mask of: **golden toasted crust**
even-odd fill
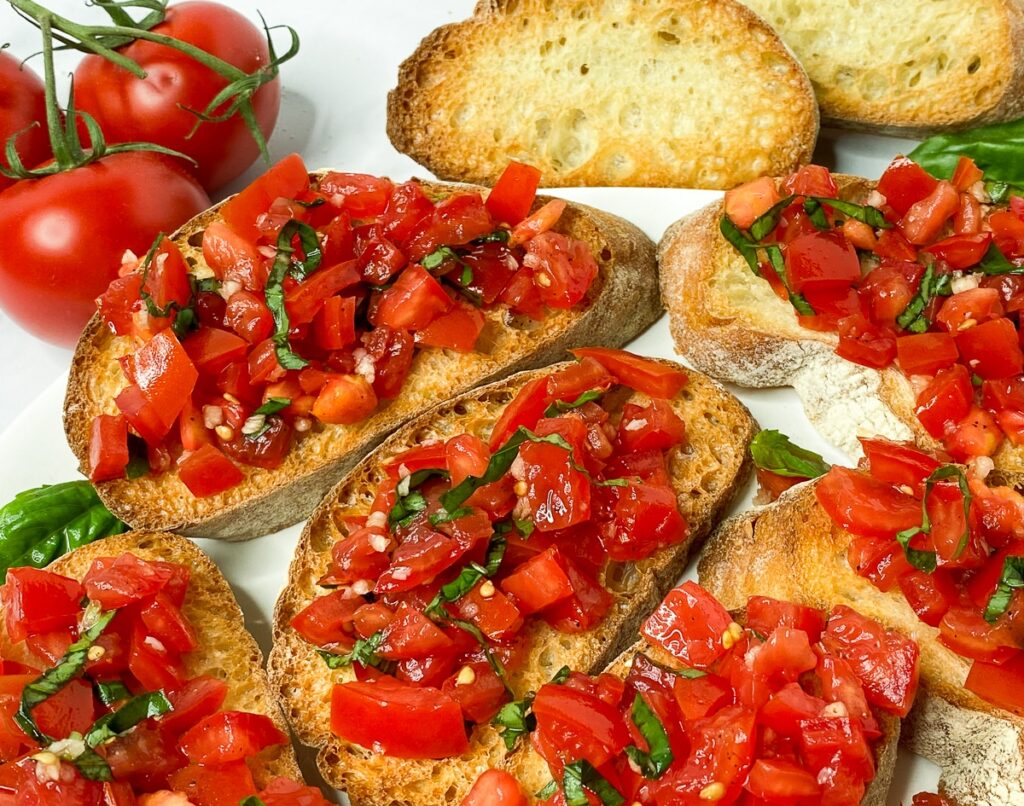
[[[567,348],[587,344],[621,346],[636,336],[660,315],[653,244],[638,228],[619,218],[582,205],[570,204],[555,229],[587,243],[599,266],[599,274],[585,300],[573,310],[549,310],[542,322],[511,316],[501,308],[485,311],[487,322],[481,340],[486,352],[463,353],[439,349],[419,350],[400,396],[384,403],[370,417],[354,425],[317,425],[274,471],[239,465],[246,479],[231,490],[206,498],[194,498],[174,472],[134,479],[103,482],[96,487],[106,506],[136,529],[160,529],[229,540],[246,539],[278,530],[307,517],[326,492],[393,429],[436,403],[484,383],[562,358]],[[87,469],[91,422],[97,413],[115,413],[114,397],[126,384],[117,358],[136,348],[131,337],[114,337],[95,315],[85,330],[74,355],[65,403],[64,425],[68,442],[83,469]],[[201,232],[218,216],[219,205],[188,222],[174,237],[190,265],[203,266]],[[488,192],[482,188],[422,183],[428,194],[438,199],[459,191]],[[537,206],[549,200],[540,196]]]
[[[916,396],[907,378],[894,366],[880,372],[848,361],[835,354],[836,333],[809,330],[799,325],[791,305],[777,297],[765,279],[756,276],[718,229],[724,206],[720,200],[678,221],[667,230],[658,247],[659,271],[662,301],[670,316],[670,329],[678,352],[700,369],[720,379],[755,388],[792,385],[803,402],[807,416],[824,437],[854,457],[861,455],[857,434],[874,434],[896,439],[913,439],[927,450],[941,447],[924,429],[914,412]],[[841,198],[862,204],[875,184],[857,177],[835,175]],[[1024,451],[1005,442],[993,459],[1002,471],[1024,472]]]
[[[388,133],[394,145],[443,178],[493,184],[510,159],[527,161],[541,170],[543,186],[611,185],[727,188],[764,174],[784,173],[809,160],[817,137],[819,117],[810,82],[797,60],[765,22],[734,0],[577,0],[482,0],[469,20],[436,28],[401,66],[397,85],[388,98]]]
[[[393,804],[457,804],[481,771],[500,762],[505,750],[495,730],[486,726],[475,729],[469,752],[463,757],[438,761],[412,761],[389,758],[349,744],[330,734],[330,694],[333,684],[347,678],[348,670],[329,672],[312,647],[289,626],[290,619],[324,591],[315,584],[328,568],[333,544],[344,537],[339,527],[343,515],[367,513],[388,458],[429,438],[446,439],[466,432],[486,439],[499,413],[525,383],[558,367],[523,373],[443,403],[406,425],[366,458],[323,500],[305,528],[290,569],[289,581],[275,609],[274,644],[269,663],[271,681],[281,691],[288,717],[300,741],[320,749],[319,763],[326,780],[348,792],[354,806],[389,806]],[[649,613],[682,573],[689,551],[702,540],[750,474],[746,447],[758,427],[742,404],[712,380],[688,370],[689,382],[672,404],[687,425],[687,444],[669,464],[681,511],[690,525],[690,539],[645,561],[610,568],[603,581],[617,600],[602,625],[582,635],[564,635],[536,619],[528,629],[530,649],[523,669],[512,676],[511,685],[519,695],[547,681],[564,664],[587,672],[602,668],[635,637],[641,619]]]
[[[182,611],[196,631],[199,649],[183,657],[188,677],[208,675],[224,681],[228,686],[228,694],[223,706],[225,710],[239,710],[269,716],[286,735],[289,730],[282,715],[279,702],[263,668],[263,656],[255,641],[245,628],[243,615],[226,580],[213,562],[189,540],[172,534],[152,532],[130,532],[83,546],[53,563],[46,569],[81,581],[96,558],[117,557],[129,551],[140,559],[178,563],[190,569],[191,577]],[[248,761],[258,789],[277,776],[286,776],[298,781],[302,779],[291,744],[269,748]],[[29,657],[24,643],[12,644],[0,619],[0,655],[8,659],[36,663]]]
[[[748,597],[757,594],[824,607],[845,603],[862,614],[912,637],[920,645],[921,692],[905,726],[905,741],[911,750],[931,759],[943,769],[940,787],[960,803],[1015,803],[1024,796],[1024,720],[983,701],[963,688],[970,664],[937,641],[938,630],[921,622],[897,588],[884,594],[848,566],[847,549],[851,536],[833,523],[815,498],[815,481],[791,489],[773,505],[726,521],[708,542],[699,564],[700,582],[729,608],[743,607]]]
[[[1024,10],[1016,0],[956,0],[939,4],[926,0],[877,0],[869,10],[845,0],[743,0],[765,18],[794,51],[809,74],[820,105],[823,121],[836,125],[903,135],[924,135],[938,130],[963,128],[1017,118],[1024,112]]]
[[[892,778],[900,735],[900,719],[875,709],[875,714],[882,732],[882,737],[874,749],[875,755],[876,773],[861,802],[861,806],[884,806]],[[504,766],[520,783],[530,803],[538,802],[535,794],[551,781],[551,774],[547,764],[529,743],[521,742],[514,752],[506,758]],[[622,653],[604,671],[624,679],[628,676],[633,660],[637,654],[643,653],[655,662],[667,668],[674,669],[680,666],[679,661],[660,647],[641,639]],[[742,614],[736,610],[735,615],[739,622],[743,623]]]

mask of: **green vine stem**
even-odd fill
[[[51,11],[33,0],[7,0],[20,15],[41,29],[44,37],[44,58],[47,46],[51,51],[54,38],[64,47],[99,55],[141,79],[146,77],[146,72],[139,64],[115,49],[137,39],[148,41],[174,49],[204,65],[229,82],[202,110],[187,109],[196,116],[196,128],[204,122],[221,122],[238,113],[249,129],[265,161],[271,163],[266,141],[258,124],[252,104],[252,97],[258,89],[278,76],[280,66],[298,53],[300,44],[298,33],[288,25],[269,27],[263,22],[270,55],[270,63],[250,74],[219,58],[189,43],[148,30],[164,19],[166,0],[94,0],[111,18],[114,25],[87,25],[74,22]],[[285,53],[277,56],[270,31],[283,27],[290,35],[289,47]],[[133,22],[125,8],[147,8],[151,13],[137,23]]]

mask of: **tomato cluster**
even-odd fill
[[[687,379],[672,366],[613,350],[591,348],[576,351],[581,361],[526,383],[492,426],[489,444],[473,433],[415,447],[389,460],[369,512],[345,517],[348,534],[333,545],[330,566],[318,585],[328,589],[292,618],[291,625],[304,639],[325,650],[328,664],[354,667],[357,680],[335,685],[332,703],[332,730],[346,740],[404,758],[440,758],[463,753],[468,746],[464,723],[486,723],[508,698],[506,675],[524,661],[530,620],[537,619],[564,633],[580,633],[599,625],[614,602],[614,595],[598,582],[608,563],[640,559],[687,538],[689,531],[671,484],[667,461],[685,438],[685,427],[671,402]],[[632,395],[609,392],[615,385],[637,390]]]
[[[866,467],[856,470],[834,466],[815,489],[819,503],[836,523],[852,535],[847,554],[850,566],[884,592],[898,589],[922,622],[938,629],[938,641],[972,663],[965,687],[983,699],[1019,714],[1024,714],[1024,601],[1018,588],[1024,553],[1024,497],[1009,487],[989,486],[981,479],[907,445],[879,439],[862,439]]]
[[[758,596],[748,600],[745,629],[705,590],[690,581],[672,591],[641,629],[653,649],[634,655],[625,679],[606,673],[592,678],[575,672],[540,688],[531,704],[536,726],[530,741],[550,767],[554,783],[540,795],[544,804],[562,806],[570,800],[570,788],[581,776],[587,802],[673,805],[790,803],[856,806],[875,773],[874,748],[882,733],[874,708],[900,716],[909,712],[918,684],[918,650],[915,643],[842,606],[825,615],[821,610]]]
[[[189,570],[180,564],[142,560],[127,552],[119,557],[96,559],[82,581],[29,567],[11,569],[0,592],[7,636],[17,659],[0,659],[0,804],[14,806],[133,806],[137,795],[167,790],[183,793],[196,806],[234,804],[258,791],[246,761],[266,748],[287,743],[288,739],[267,716],[222,708],[229,691],[224,681],[210,676],[189,677],[185,658],[198,647],[196,630],[182,612],[189,585]],[[317,790],[280,778],[258,793],[266,806],[321,806],[326,803]],[[16,716],[28,686],[46,669],[58,669],[62,685],[30,710],[37,733],[29,731]],[[135,715],[127,725],[118,723],[140,698],[157,694],[163,708]],[[87,646],[79,646],[105,617],[109,619]],[[92,743],[90,737],[105,724],[111,733]],[[86,767],[84,759],[90,751],[101,760]],[[85,651],[85,665],[73,659]]]
[[[838,333],[838,355],[876,369],[896,364],[912,381],[916,396],[916,413],[923,427],[957,460],[994,454],[1005,438],[1015,445],[1024,444],[1024,352],[1021,347],[1020,312],[1024,305],[1024,198],[1011,196],[1007,206],[990,206],[980,171],[969,158],[962,158],[951,180],[939,180],[902,156],[888,167],[865,205],[830,206],[827,201],[840,197],[835,181],[824,167],[807,166],[778,185],[765,177],[726,194],[725,213],[737,228],[765,236],[747,241],[751,248],[776,250],[781,259],[760,261],[758,269],[783,299],[793,301],[803,327]]]
[[[273,470],[282,463],[294,443],[326,424],[353,424],[369,416],[380,402],[399,395],[418,348],[472,351],[485,324],[485,311],[496,306],[539,319],[547,307],[569,309],[583,300],[599,270],[586,245],[553,230],[566,204],[553,200],[530,214],[540,173],[514,162],[485,201],[477,192],[463,192],[435,201],[417,181],[400,184],[367,175],[328,173],[313,184],[300,158],[293,154],[225,204],[201,235],[206,277],[190,269],[176,245],[165,238],[140,265],[132,259],[98,301],[99,312],[114,334],[134,339],[136,349],[120,360],[128,385],[116,398],[118,413],[95,418],[90,448],[90,477],[96,482],[123,477],[130,459],[129,432],[143,439],[147,470],[158,474],[176,466],[180,479],[196,497],[217,495],[245,478],[238,464]]]

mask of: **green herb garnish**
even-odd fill
[[[966,548],[970,537],[970,506],[972,498],[963,469],[955,465],[946,465],[934,471],[926,480],[924,496],[922,502],[922,522],[920,526],[912,527],[897,534],[896,539],[903,548],[908,562],[914,567],[927,573],[933,572],[937,565],[936,552],[910,548],[910,541],[919,534],[931,534],[931,523],[927,508],[928,496],[932,488],[937,482],[956,477],[962,497],[965,521],[965,528],[954,554],[954,558],[959,557]]]
[[[565,766],[563,774],[562,786],[567,806],[589,806],[589,799],[585,790],[589,790],[598,796],[603,806],[620,806],[625,803],[625,799],[587,760],[580,760]]]
[[[96,721],[85,735],[84,740],[88,746],[94,748],[125,733],[146,719],[162,715],[172,710],[172,705],[161,690],[142,694],[132,698],[117,710],[101,717]]]
[[[750,452],[754,462],[757,467],[780,476],[795,478],[815,478],[827,472],[830,466],[820,455],[792,443],[788,437],[777,430],[766,429],[759,432],[750,444]]]
[[[600,399],[605,394],[604,390],[594,389],[582,393],[572,402],[556,401],[547,407],[544,413],[544,417],[554,417],[572,410],[580,408],[588,402]]]
[[[933,298],[937,296],[949,296],[952,292],[951,279],[948,274],[936,275],[934,268],[934,264],[930,263],[926,268],[921,280],[918,291],[904,310],[897,316],[896,321],[901,328],[913,333],[923,333],[928,329],[930,322],[924,315],[924,310]]]
[[[1018,556],[1007,556],[1004,560],[1002,573],[996,588],[989,600],[984,613],[984,617],[987,622],[993,623],[1006,612],[1009,606],[1014,590],[1024,588],[1024,557]]]
[[[657,780],[669,769],[674,759],[667,732],[658,717],[638,692],[635,696],[631,711],[631,718],[650,749],[645,752],[634,746],[626,747],[625,752],[630,759],[640,769],[645,778]]]
[[[319,267],[322,257],[318,236],[309,224],[291,219],[283,227],[278,237],[276,255],[265,288],[265,299],[274,319],[275,329],[273,336],[278,363],[285,369],[302,369],[309,363],[292,350],[289,339],[290,322],[285,306],[283,282],[286,276],[290,274],[298,279],[305,278]],[[294,258],[296,250],[292,242],[297,235],[306,257],[300,261]]]

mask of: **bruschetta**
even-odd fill
[[[921,649],[921,691],[904,727],[904,744],[941,767],[940,790],[959,803],[1012,803],[1024,797],[1024,648],[1020,623],[1024,611],[1019,554],[1024,554],[1024,497],[991,475],[985,479],[986,463],[977,461],[969,467],[951,464],[906,443],[864,438],[865,463],[858,469],[834,466],[824,476],[783,493],[776,503],[726,522],[710,540],[699,565],[700,582],[729,606],[741,605],[750,595],[768,595],[815,606],[828,602],[854,607],[866,616],[916,639]]]
[[[307,517],[326,491],[390,431],[435,403],[488,381],[560,358],[567,347],[588,343],[622,345],[659,315],[653,244],[637,228],[615,217],[565,201],[534,197],[539,173],[514,163],[493,190],[323,171],[311,175],[294,154],[235,196],[192,220],[141,258],[126,253],[121,277],[98,300],[99,309],[76,348],[66,396],[65,428],[69,444],[110,510],[135,528],[167,530],[237,540],[270,532]]]
[[[328,806],[319,790],[303,785],[279,705],[263,671],[261,653],[244,626],[242,614],[225,579],[207,557],[187,539],[168,534],[135,532],[116,536],[75,550],[45,569],[10,568],[0,594],[0,804],[41,806],[162,805],[234,806],[254,796],[277,806]]]
[[[699,585],[689,581],[672,590],[641,628],[641,639],[599,675],[589,676],[565,669],[523,700],[505,707],[508,725],[521,724],[516,750],[504,767],[527,795],[522,802],[627,804],[670,804],[797,803],[853,806],[885,803],[895,760],[900,718],[910,710],[918,685],[918,648],[911,640],[841,605],[830,612],[764,597],[751,597],[742,612],[730,613]],[[481,777],[468,799],[469,805],[487,803],[483,789],[503,782]]]
[[[482,768],[496,765],[508,750],[491,721],[504,705],[537,688],[565,664],[589,673],[601,669],[630,642],[642,620],[677,580],[687,560],[748,476],[747,444],[757,428],[742,404],[713,381],[670,362],[599,348],[576,349],[578,361],[518,375],[442,403],[392,435],[329,494],[307,524],[275,612],[270,672],[299,741],[318,749],[320,770],[358,806],[459,803]]]
[[[797,389],[809,418],[829,441],[858,457],[860,433],[916,440],[925,448],[943,449],[959,461],[986,455],[1003,471],[1024,471],[1024,353],[1021,349],[1019,311],[1024,305],[1024,200],[989,182],[969,158],[962,158],[950,180],[935,178],[906,158],[896,158],[876,184],[811,165],[784,179],[760,178],[672,226],[660,244],[661,287],[678,350],[715,377],[754,387],[790,385]]]

